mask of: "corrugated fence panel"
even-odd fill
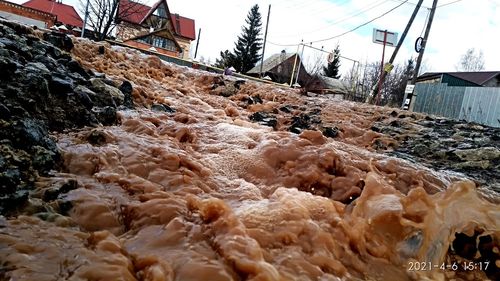
[[[417,94],[417,98],[415,102],[414,111],[443,116],[458,119],[460,114],[460,110],[466,87],[449,87],[445,84],[416,84],[415,93]]]
[[[500,88],[484,88],[468,87],[466,90],[465,95],[460,114],[460,119],[464,119],[468,121],[475,122],[496,127],[500,127]]]

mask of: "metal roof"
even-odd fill
[[[500,71],[481,71],[479,72],[433,72],[425,73],[417,78],[419,81],[426,80],[429,78],[433,78],[445,74],[453,76],[479,85],[483,85],[490,80],[500,75]]]
[[[274,54],[265,60],[264,61],[262,69],[262,72],[267,72],[271,70],[291,57],[295,55],[295,53],[277,53],[279,54]],[[258,64],[247,72],[249,74],[256,74],[260,73],[260,64]]]

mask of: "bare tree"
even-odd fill
[[[484,51],[480,50],[476,52],[475,48],[469,48],[465,53],[465,54],[461,56],[459,63],[455,67],[457,71],[480,71],[484,69],[484,59],[483,52]]]
[[[392,71],[387,74],[381,89],[380,105],[398,106],[402,101],[407,82],[412,76],[414,68],[414,63],[413,59],[409,59],[404,65],[395,65]],[[364,62],[359,78],[357,74],[354,70],[344,75],[344,80],[351,82],[350,88],[351,92],[345,98],[356,101],[364,101],[366,97],[370,92],[373,86],[377,83],[380,72],[380,62]]]
[[[85,9],[88,1],[88,19],[87,24],[94,33],[94,39],[100,41],[104,40],[110,36],[116,27],[120,19],[127,18],[133,15],[144,11],[144,5],[138,2],[128,0],[80,0],[80,11],[85,14]]]

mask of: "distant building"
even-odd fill
[[[306,87],[307,91],[319,94],[333,94],[338,99],[343,99],[348,92],[348,86],[342,81],[338,79],[333,78],[321,75],[314,75],[307,84]]]
[[[48,28],[55,25],[57,20],[57,16],[56,15],[39,10],[27,7],[10,2],[2,0],[0,0],[0,17],[33,26],[36,26],[40,28]]]
[[[500,87],[500,71],[481,71],[479,72],[447,72],[429,73],[425,73],[417,78],[416,83],[443,83],[449,86],[477,87]]]
[[[68,5],[64,4],[59,0],[30,0],[21,5],[25,7],[34,9],[48,13],[57,16],[56,25],[64,24],[69,30],[76,28],[81,29],[83,25],[83,21],[76,11],[73,6]]]
[[[158,52],[177,57],[188,59],[190,51],[191,41],[195,39],[195,27],[194,20],[183,17],[176,14],[171,14],[166,0],[160,0],[152,7],[128,0],[120,0],[116,21],[117,21],[117,29],[116,38],[128,45],[143,49],[152,49]]]
[[[294,78],[293,80],[295,84],[295,80],[299,63],[300,63],[300,68],[298,80],[297,82],[302,86],[306,85],[311,78],[311,77],[307,72],[300,59],[295,53],[287,53],[283,51],[278,54],[274,54],[268,58],[264,60],[262,68],[262,77],[269,76],[271,80],[277,83],[283,84],[284,83],[289,85],[293,74]],[[256,77],[260,77],[261,66],[258,64],[247,72],[246,74],[250,76]],[[294,73],[293,72],[294,64],[296,69]],[[297,61],[294,60],[297,56]]]

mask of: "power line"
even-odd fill
[[[398,8],[407,2],[407,0],[403,2],[392,8],[381,15],[376,17],[369,21],[357,26],[354,28],[338,35],[331,37],[319,40],[313,41],[310,42],[312,43],[316,43],[326,41],[340,37],[352,32],[376,20],[381,18],[386,15]]]
[[[282,44],[274,43],[268,40],[267,39],[267,43],[271,44],[272,45],[284,47],[296,46],[300,45],[300,43],[292,44]]]
[[[436,8],[439,8],[447,6],[461,1],[463,0],[456,0],[439,6]]]
[[[356,17],[364,13],[374,9],[381,5],[386,3],[390,1],[388,0],[377,0],[361,8],[361,10],[357,11],[352,11],[344,17],[338,20],[323,26],[316,28],[312,30],[303,32],[304,33],[310,33],[317,32],[323,30],[340,23]],[[286,33],[288,34],[283,34],[275,37],[282,38],[296,36],[296,33]],[[344,2],[340,4],[336,4],[335,3],[336,7],[340,7],[346,4],[348,2]],[[317,10],[313,10],[313,13],[316,17],[318,14],[314,12]],[[322,6],[318,8],[325,10]]]

